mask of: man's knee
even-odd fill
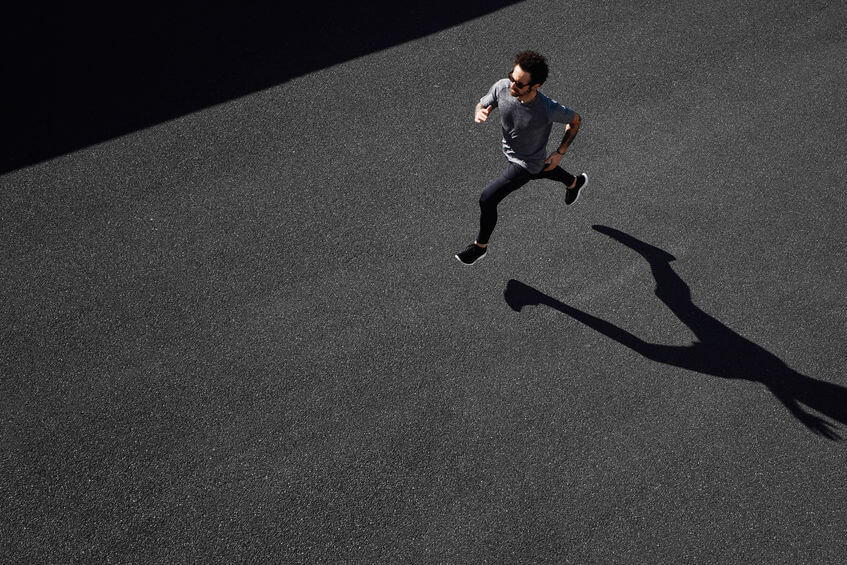
[[[479,203],[480,209],[484,212],[488,211],[488,212],[496,210],[499,203],[502,199],[497,193],[490,193],[486,191],[481,194],[479,199]]]
[[[496,207],[499,202],[514,189],[507,183],[495,182],[488,186],[481,194],[479,200],[480,206],[484,208],[489,207]]]

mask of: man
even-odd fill
[[[502,149],[509,162],[507,169],[483,191],[479,201],[481,211],[479,232],[476,241],[455,257],[465,265],[471,265],[486,255],[489,240],[497,221],[497,205],[504,198],[531,180],[548,178],[565,184],[565,203],[569,205],[576,201],[588,178],[585,172],[576,177],[559,167],[559,163],[579,130],[581,120],[578,114],[544,95],[539,89],[549,75],[545,57],[531,51],[524,51],[516,55],[513,68],[506,78],[495,83],[475,107],[475,123],[485,122],[493,108],[499,107],[502,132]],[[554,121],[566,124],[564,137],[555,151],[547,155],[547,145]]]

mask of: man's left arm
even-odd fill
[[[575,113],[572,121],[566,124],[565,133],[560,145],[547,159],[548,164],[544,170],[551,170],[558,166],[560,161],[566,152],[571,143],[575,137],[581,125],[581,119],[579,114]]]

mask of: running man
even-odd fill
[[[559,167],[559,163],[579,130],[581,122],[579,114],[549,98],[538,90],[548,76],[548,67],[544,57],[532,51],[524,51],[516,55],[513,68],[508,77],[497,81],[475,107],[475,123],[485,122],[493,108],[499,108],[502,133],[502,149],[509,162],[508,167],[483,191],[479,201],[481,211],[479,232],[475,241],[455,257],[465,265],[471,265],[486,255],[489,240],[497,221],[497,206],[504,198],[530,181],[543,178],[557,181],[565,184],[565,203],[569,205],[576,201],[588,178],[584,172],[576,177]],[[566,124],[564,137],[556,150],[547,156],[547,145],[554,121]]]

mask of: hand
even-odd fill
[[[478,106],[475,115],[475,122],[478,123],[486,121],[488,118],[488,116],[493,107],[494,106],[490,105],[485,108]]]
[[[554,169],[557,167],[563,156],[564,155],[558,152],[559,151],[554,151],[547,159],[545,163],[547,165],[544,169],[544,171],[549,171]]]

